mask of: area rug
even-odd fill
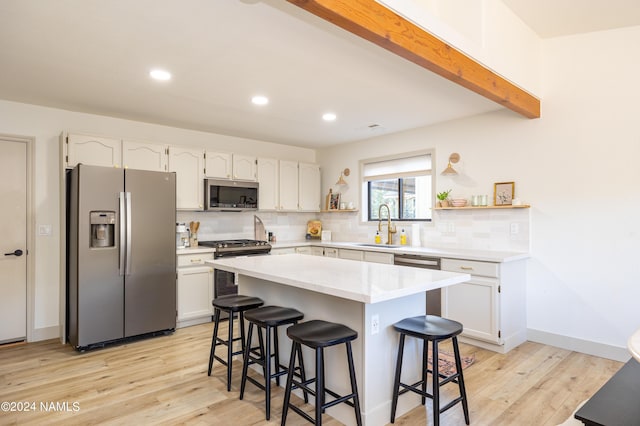
[[[456,372],[455,359],[453,353],[446,351],[440,350],[438,353],[438,371],[442,374],[449,376]],[[475,356],[466,357],[462,356],[461,361],[463,370],[471,365],[475,362]],[[432,357],[429,353],[428,362],[428,366],[430,370],[432,367]]]

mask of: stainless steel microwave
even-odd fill
[[[210,211],[238,211],[257,210],[258,206],[258,182],[231,180],[205,179],[205,210]]]

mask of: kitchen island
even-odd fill
[[[236,257],[209,261],[216,268],[236,273],[240,293],[262,298],[266,305],[276,305],[296,308],[305,314],[304,321],[319,319],[341,323],[357,331],[358,339],[352,343],[363,421],[367,425],[386,425],[389,420],[398,337],[392,325],[403,318],[425,314],[425,291],[469,281],[471,275],[459,273],[296,254],[277,256]],[[327,387],[341,394],[349,393],[349,384],[345,352],[339,348],[326,350]],[[419,378],[421,344],[409,339],[405,347],[403,378]],[[340,404],[329,409],[328,414],[348,425],[355,424],[355,418],[351,407]],[[420,396],[407,394],[399,400],[397,414],[401,415],[420,404]],[[280,331],[280,358],[283,363],[288,363],[290,344],[284,329]],[[307,373],[314,372],[314,353],[307,348],[303,348]]]

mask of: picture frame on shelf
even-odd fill
[[[494,205],[501,206],[512,205],[513,200],[515,193],[515,182],[500,182],[494,184]]]
[[[328,210],[339,210],[341,195],[340,193],[335,192],[330,194],[330,197]]]

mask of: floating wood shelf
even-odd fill
[[[454,207],[435,207],[434,210],[461,210],[484,209],[517,209],[530,208],[530,205],[525,204],[521,205],[502,205],[494,206],[496,205],[488,206],[476,206]]]
[[[358,209],[333,209],[331,210],[321,210],[321,213],[343,213],[354,212],[358,212]]]

